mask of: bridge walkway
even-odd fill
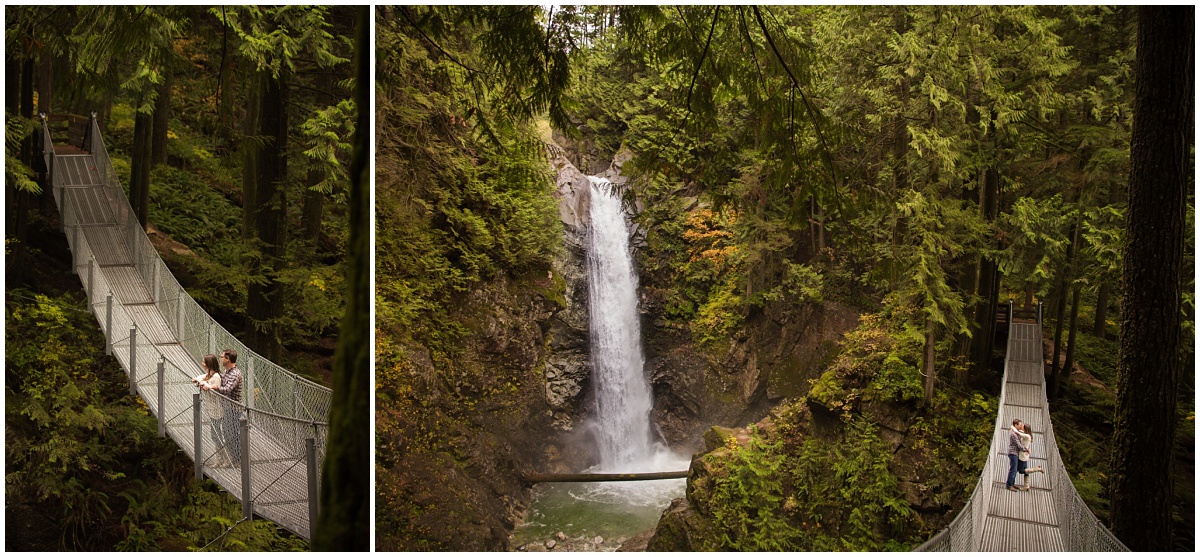
[[[950,525],[914,550],[927,551],[1045,552],[1050,551],[1129,551],[1126,547],[1101,524],[1078,495],[1061,460],[1054,434],[1047,401],[1042,346],[1041,309],[1027,319],[1015,318],[1011,302],[1004,320],[1009,326],[1003,383],[998,413],[988,457],[972,496]],[[1041,466],[1046,472],[1030,474],[1030,491],[1009,491],[1004,484],[1010,467],[1007,452],[1009,430],[1014,417],[1030,424],[1033,434],[1029,467]],[[1018,475],[1018,482],[1023,484],[1023,477]]]
[[[142,397],[151,413],[158,418],[160,436],[169,436],[196,464],[196,477],[209,476],[243,504],[244,516],[262,516],[307,539],[316,516],[320,465],[325,452],[330,391],[277,366],[253,352],[212,319],[176,282],[136,220],[114,172],[93,114],[80,137],[68,137],[56,144],[50,116],[43,119],[43,156],[72,257],[72,268],[81,280],[90,307],[106,337],[106,351],[114,355],[130,379],[130,391]],[[216,354],[227,347],[238,351],[244,378],[242,402],[236,402],[210,391],[201,393],[190,379],[203,372],[199,362],[205,353]],[[239,463],[228,458],[238,446],[246,448]]]

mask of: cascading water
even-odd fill
[[[672,453],[653,430],[650,417],[652,402],[650,386],[644,374],[637,295],[638,282],[628,241],[629,233],[620,199],[607,181],[592,176],[588,262],[591,359],[596,408],[589,426],[596,440],[599,462],[587,471],[613,473],[674,471],[687,469],[688,459]],[[593,550],[613,550],[626,538],[652,527],[671,500],[683,495],[685,480],[658,480],[648,481],[540,485],[524,525],[515,533],[517,544],[540,543],[561,530],[568,536],[568,547]],[[589,542],[597,536],[607,541],[599,544]]]
[[[646,464],[657,451],[650,426],[651,396],[650,387],[643,373],[644,360],[641,343],[637,301],[638,278],[633,269],[624,212],[619,198],[606,180],[588,177],[592,181],[588,262],[592,378],[595,389],[596,414],[593,420],[600,460],[595,470],[602,472],[640,472],[637,466]]]

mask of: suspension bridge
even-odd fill
[[[1061,551],[1084,552],[1129,550],[1092,513],[1076,491],[1063,464],[1056,442],[1047,401],[1042,348],[1042,306],[1022,312],[1010,302],[1003,318],[1008,326],[1007,348],[999,409],[987,460],[969,501],[948,526],[914,551],[941,551],[1032,552]],[[1030,474],[1031,490],[1014,492],[1006,489],[1005,482],[1008,471],[1008,432],[1015,417],[1034,429],[1029,467],[1041,466],[1046,472]]]
[[[42,115],[43,153],[50,184],[70,250],[73,272],[80,278],[90,309],[104,333],[106,353],[113,355],[129,378],[130,393],[139,395],[157,420],[159,436],[169,436],[194,463],[196,479],[207,476],[242,503],[243,518],[263,517],[308,540],[318,512],[319,476],[325,453],[331,390],[286,370],[253,352],[209,316],[179,284],[159,256],[133,212],[115,172],[94,113],[88,118],[71,115]],[[236,350],[243,380],[241,401],[234,401],[214,391],[200,391],[190,379],[203,372],[199,362],[205,353],[219,354],[226,349]]]

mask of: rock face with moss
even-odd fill
[[[564,228],[563,243],[565,248],[553,263],[551,279],[555,282],[555,291],[563,293],[557,301],[562,305],[550,321],[548,335],[552,350],[546,364],[545,374],[547,402],[555,413],[555,426],[562,430],[571,430],[574,426],[574,415],[583,398],[590,373],[588,318],[587,310],[588,296],[586,264],[587,234],[590,206],[590,180],[567,160],[566,153],[560,148],[552,148],[551,166],[555,173],[559,216]]]
[[[819,377],[837,353],[837,338],[855,326],[858,310],[840,302],[824,302],[791,307],[775,303],[750,318],[746,326],[725,343],[709,349],[697,345],[691,337],[663,325],[653,312],[662,306],[652,307],[650,323],[645,327],[647,343],[647,367],[655,392],[655,419],[671,443],[696,446],[704,430],[711,424],[736,425],[750,423],[764,416],[774,403],[786,396],[799,396],[807,393],[810,380]]]
[[[928,409],[919,407],[921,388],[917,367],[920,340],[906,337],[887,315],[865,315],[862,324],[844,337],[843,350],[804,396],[787,400],[772,409],[769,415],[748,428],[710,428],[703,436],[704,448],[693,457],[685,496],[665,511],[647,548],[652,551],[768,550],[830,551],[910,549],[946,525],[965,501],[985,459],[996,402],[977,393],[963,398],[941,394]]]

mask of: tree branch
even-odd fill
[[[822,148],[823,157],[832,174],[835,195],[841,196],[837,186],[837,173],[830,154],[829,149],[819,122],[814,113],[815,109],[791,69],[783,58],[766,26],[758,6],[752,6],[757,21],[770,47],[776,58],[783,67],[791,81],[793,86],[800,94],[803,102],[812,122]]]
[[[453,62],[464,69],[473,74],[479,74],[479,71],[464,64],[459,61],[452,55],[441,47],[438,43],[429,37],[412,19],[405,6],[398,10],[400,12],[408,24],[420,34],[422,38],[434,47]]]
[[[707,39],[700,60],[698,61],[689,86],[687,100],[687,104],[689,115],[691,111],[691,101],[694,85],[704,61],[707,57],[712,38],[715,30],[715,26],[720,12],[721,7],[717,5],[712,21]]]

